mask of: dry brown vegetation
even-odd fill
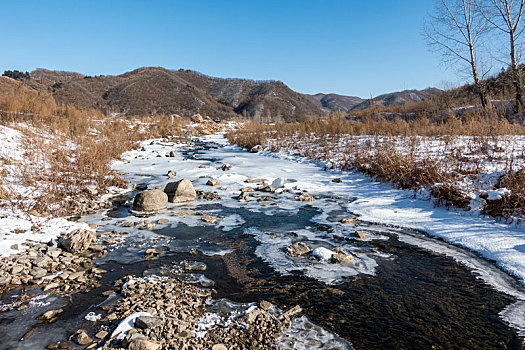
[[[110,186],[122,187],[128,184],[111,170],[111,162],[119,158],[122,153],[135,147],[140,140],[181,134],[185,120],[172,120],[164,116],[152,117],[136,120],[106,117],[100,111],[83,109],[72,106],[57,105],[53,97],[46,93],[38,92],[24,84],[12,81],[3,81],[4,90],[0,93],[0,124],[21,130],[24,134],[23,145],[25,150],[24,159],[20,165],[9,159],[3,159],[4,166],[12,162],[9,173],[5,167],[2,175],[0,198],[11,206],[30,211],[34,209],[41,213],[51,212],[56,215],[71,214],[82,198],[93,199],[93,192],[88,188],[96,188],[98,193],[105,193]],[[25,193],[16,189],[17,185],[27,186],[33,190]]]
[[[356,170],[369,175],[378,180],[392,183],[401,188],[419,190],[425,187],[438,204],[450,207],[468,208],[470,200],[468,192],[473,190],[479,193],[493,188],[506,187],[512,191],[512,196],[498,201],[487,201],[484,212],[491,215],[508,217],[525,214],[525,188],[523,184],[523,170],[512,169],[515,162],[513,150],[503,149],[500,145],[505,139],[508,145],[508,135],[525,135],[525,127],[519,124],[510,124],[506,118],[490,117],[486,114],[472,113],[461,118],[453,117],[436,122],[426,118],[418,118],[407,121],[399,118],[390,120],[379,116],[372,111],[364,111],[356,118],[336,116],[303,123],[268,125],[248,123],[241,128],[227,135],[230,142],[249,149],[256,145],[262,145],[275,152],[282,150],[321,161],[329,160],[332,167],[342,170]],[[477,178],[483,173],[486,162],[497,162],[504,172],[498,183],[483,183]],[[429,139],[440,145],[440,154],[433,154],[428,145]],[[466,182],[476,188],[464,188]]]

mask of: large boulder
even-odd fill
[[[177,182],[171,182],[166,185],[164,191],[167,195],[170,202],[175,203],[187,202],[196,200],[196,192],[190,180],[186,179],[183,179]]]
[[[96,237],[95,232],[81,229],[78,229],[73,231],[63,234],[59,237],[59,241],[62,246],[69,252],[75,254],[80,253],[88,249],[90,245],[96,242]]]
[[[140,211],[157,211],[166,208],[168,201],[168,197],[166,193],[160,189],[154,189],[141,192],[136,195],[134,199],[133,205],[133,209]]]

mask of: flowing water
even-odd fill
[[[156,220],[163,217],[169,221],[149,231],[122,227],[123,221],[139,221],[144,219],[133,215],[126,200],[133,198],[134,193],[116,202],[112,210],[88,216],[82,219],[102,226],[105,231],[115,231],[122,241],[111,245],[109,254],[96,262],[109,272],[103,277],[101,287],[86,294],[73,294],[70,299],[45,295],[27,310],[0,313],[0,349],[39,349],[50,343],[63,340],[80,328],[96,330],[96,323],[85,319],[87,313],[101,314],[100,305],[115,302],[119,296],[108,301],[99,294],[110,288],[115,280],[130,274],[140,276],[154,273],[162,267],[185,260],[199,261],[206,264],[205,278],[197,276],[202,281],[213,281],[216,299],[226,298],[239,304],[267,300],[284,309],[299,304],[313,325],[304,318],[296,318],[294,326],[304,330],[319,325],[349,342],[357,349],[505,349],[522,349],[524,340],[499,314],[523,298],[523,291],[516,281],[490,263],[468,252],[431,238],[420,232],[359,221],[351,224],[339,224],[340,219],[349,216],[344,206],[354,198],[341,198],[319,190],[315,202],[298,202],[294,200],[301,191],[293,188],[293,178],[301,175],[289,172],[289,191],[278,194],[264,194],[275,198],[264,202],[252,201],[243,203],[231,198],[257,170],[258,164],[246,164],[243,169],[220,170],[225,152],[215,144],[197,143],[179,150],[180,157],[174,161],[159,157],[140,157],[121,167],[131,181],[139,185],[139,189],[161,185],[168,180],[162,177],[168,167],[193,180],[197,189],[215,191],[224,198],[216,201],[201,200],[190,204],[170,205],[166,211],[145,219]],[[313,248],[341,248],[354,255],[356,260],[344,266],[309,257],[290,258],[283,252],[286,247],[297,241],[305,242]],[[34,319],[44,311],[64,306],[64,314],[53,324],[41,324]],[[166,251],[157,260],[143,260],[144,250],[153,247]],[[218,225],[205,224],[200,220],[202,213],[215,215]],[[209,177],[220,178],[221,184],[219,188],[203,186]],[[357,229],[366,233],[369,239],[357,239],[352,233]],[[37,326],[34,332],[26,341],[18,341],[29,330]],[[6,303],[19,291],[2,297]],[[324,339],[319,332],[319,349]],[[172,147],[167,143],[159,147]]]

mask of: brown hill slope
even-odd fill
[[[96,108],[108,113],[119,113],[127,115],[177,114],[189,116],[198,113],[219,119],[240,116],[270,120],[301,120],[311,116],[320,116],[323,112],[304,95],[295,92],[282,83],[274,81],[255,81],[239,79],[226,79],[210,77],[193,71],[185,70],[174,71],[155,67],[139,69],[116,76],[85,76],[77,73],[49,71],[41,69],[31,72],[31,85],[37,89],[45,89],[51,92],[58,102]]]

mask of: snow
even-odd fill
[[[39,217],[33,216],[17,210],[12,210],[2,209],[0,212],[0,256],[3,257],[26,250],[28,246],[24,244],[28,241],[46,243],[56,238],[63,233],[67,233],[79,229],[89,230],[94,231],[86,223],[82,223],[70,221],[64,218]],[[13,249],[16,245],[18,249]]]
[[[111,339],[124,339],[124,338],[130,330],[134,328],[134,323],[136,318],[143,316],[148,316],[152,317],[151,313],[145,312],[137,312],[128,316],[120,322],[111,335]]]
[[[317,247],[319,248],[315,248],[312,252],[312,256],[313,256],[323,261],[330,261],[334,253],[332,250],[322,247]]]
[[[92,230],[87,224],[69,221],[64,218],[42,217],[38,217],[17,209],[9,207],[0,209],[0,257],[4,257],[27,249],[26,241],[46,243],[62,234],[78,229]],[[35,192],[35,189],[22,185],[16,177],[20,169],[27,160],[24,157],[25,149],[23,143],[24,134],[19,130],[5,126],[0,126],[0,160],[4,160],[3,169],[7,171],[7,176],[3,178],[4,184],[8,186],[11,191],[28,201]],[[40,136],[52,137],[44,132],[40,132]]]

